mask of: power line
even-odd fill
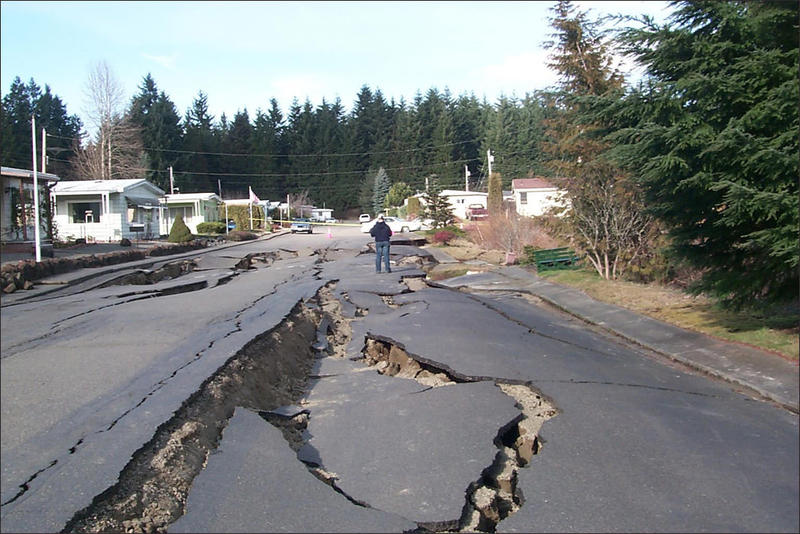
[[[303,154],[253,154],[193,151],[147,147],[142,148],[142,150],[166,152],[182,154],[223,156],[230,157],[253,157],[276,158],[287,158],[294,157],[298,158],[307,157],[347,157],[388,154],[400,154],[412,152],[417,152],[473,143],[479,143],[483,142],[485,138],[473,138],[473,139],[419,148],[387,151],[373,151],[350,153],[325,153]],[[79,140],[84,136],[78,137],[73,137],[61,136],[47,133],[48,137],[70,140]],[[509,132],[505,135],[518,135],[539,127],[535,126],[529,126],[514,133]]]

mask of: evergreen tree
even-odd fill
[[[488,190],[488,195],[487,200],[489,213],[494,216],[499,215],[503,213],[503,200],[502,177],[500,173],[492,172],[489,177]]]
[[[243,192],[246,188],[244,184],[251,185],[251,179],[249,175],[254,173],[254,168],[253,163],[254,159],[251,155],[252,146],[253,128],[246,108],[236,113],[227,133],[227,147],[225,151],[232,155],[224,156],[228,161],[227,171],[231,173],[237,173],[242,176],[234,177]],[[259,190],[254,189],[257,194],[261,194],[260,187]]]
[[[185,170],[186,174],[176,175],[176,185],[180,186],[182,191],[217,191],[218,186],[217,177],[212,174],[218,171],[218,158],[209,154],[220,151],[214,132],[213,116],[209,114],[207,97],[201,90],[187,111],[184,120],[185,135],[183,149],[185,153],[181,159],[180,167]],[[223,185],[223,195],[227,198],[231,198],[226,195],[228,188]]]
[[[176,216],[169,234],[167,241],[171,243],[184,243],[192,240],[193,236],[190,230],[184,221],[182,216],[180,214]]]
[[[389,193],[390,187],[389,177],[383,167],[380,167],[375,176],[372,197],[372,205],[373,213],[377,214],[383,212],[387,194]]]
[[[169,190],[169,177],[167,169],[171,166],[177,168],[180,157],[179,151],[183,144],[183,132],[180,122],[180,118],[174,104],[163,91],[159,93],[155,82],[149,73],[143,80],[139,93],[132,98],[128,113],[130,120],[139,128],[144,150],[143,167],[150,170],[145,174],[148,180],[164,190]]]
[[[403,181],[395,183],[390,187],[385,199],[384,207],[395,207],[402,206],[407,198],[413,195],[412,189]]]
[[[556,184],[567,190],[570,204],[564,219],[572,236],[587,253],[587,257],[600,275],[607,279],[618,278],[648,244],[646,238],[652,221],[645,213],[638,189],[628,175],[605,156],[609,146],[601,137],[607,125],[588,116],[586,100],[596,97],[620,98],[623,79],[612,67],[606,34],[600,30],[598,22],[587,20],[583,12],[575,10],[569,0],[561,0],[553,10],[555,14],[550,21],[555,30],[551,66],[558,70],[560,77],[560,91],[553,96],[558,108],[546,125],[551,141],[547,147],[552,157],[551,166],[557,174]]]
[[[446,226],[452,222],[453,218],[452,209],[447,199],[441,195],[442,188],[436,175],[429,177],[429,189],[423,194],[423,199],[425,203],[425,217],[433,220],[433,228],[439,228]]]
[[[727,303],[738,306],[758,301],[796,300],[798,295],[798,177],[800,170],[798,147],[798,10],[797,2],[697,2],[677,2],[677,9],[663,27],[646,20],[645,27],[627,30],[622,36],[629,52],[648,69],[649,78],[622,101],[606,103],[602,116],[620,129],[611,138],[620,145],[617,156],[640,176],[651,211],[668,224],[674,254],[702,270],[702,280],[694,289],[711,293]]]
[[[4,165],[26,169],[32,167],[31,140],[31,117],[36,116],[37,130],[45,129],[47,133],[46,145],[48,154],[47,171],[58,175],[63,179],[80,179],[70,163],[83,125],[76,115],[68,115],[66,107],[58,96],[52,93],[50,87],[46,85],[43,93],[33,79],[25,86],[18,77],[12,83],[9,92],[2,99],[0,110],[0,154]],[[37,149],[41,150],[41,138],[37,136]]]

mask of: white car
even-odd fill
[[[361,223],[365,223],[370,222],[371,218],[372,217],[368,214],[361,214],[359,217],[359,222]]]
[[[402,233],[420,230],[421,228],[421,224],[419,220],[410,221],[393,217],[385,217],[384,219],[387,225],[389,226],[393,233]],[[369,233],[372,228],[377,221],[377,219],[366,222],[361,225],[361,233]]]

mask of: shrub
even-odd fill
[[[227,234],[227,239],[233,241],[242,241],[253,240],[257,238],[256,234],[251,232],[238,230],[234,230]]]
[[[169,234],[167,241],[173,243],[183,243],[191,241],[193,238],[191,231],[185,223],[181,215],[177,215]]]
[[[422,211],[421,204],[419,198],[415,197],[408,198],[408,203],[406,207],[408,217],[415,217],[419,216]]]
[[[469,234],[472,241],[484,248],[516,253],[519,258],[525,254],[524,247],[529,244],[535,248],[548,249],[563,246],[560,241],[551,236],[539,220],[533,218],[521,217],[512,211],[495,217],[491,217],[487,222],[476,224],[474,228],[470,228]]]
[[[456,237],[452,231],[446,230],[440,230],[435,233],[433,237],[433,243],[440,243],[447,244],[451,240]]]
[[[198,223],[197,230],[199,234],[221,234],[225,232],[226,226],[224,222],[218,221],[208,222]]]
[[[127,238],[122,238],[120,241],[120,246],[127,247],[133,246],[132,245],[131,241]]]
[[[237,229],[250,229],[250,206],[229,206],[228,209],[227,217],[235,222]],[[265,226],[264,212],[260,205],[252,205],[253,229],[263,229]],[[219,218],[224,220],[225,216],[225,211],[224,207],[219,207]]]
[[[423,233],[435,241],[435,235],[439,232],[449,232],[453,234],[453,237],[467,237],[467,233],[463,230],[457,226],[451,225],[437,229],[427,230]]]

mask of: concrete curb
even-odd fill
[[[549,282],[518,266],[505,266],[492,269],[489,276],[499,277],[501,281],[487,280],[485,275],[471,285],[466,275],[463,280],[453,279],[453,284],[428,282],[435,287],[451,288],[460,287],[489,291],[515,291],[535,296],[567,314],[616,336],[698,371],[746,389],[795,413],[800,413],[800,368],[797,363],[768,352],[682,328],[615,305],[598,301],[578,289]],[[437,259],[448,255],[439,249],[436,255]]]

